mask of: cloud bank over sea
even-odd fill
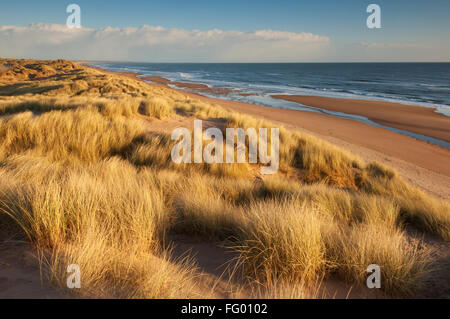
[[[35,23],[25,26],[0,26],[0,57],[51,59],[58,58],[92,60],[113,60],[147,62],[345,62],[398,61],[402,62],[415,61],[447,61],[450,54],[450,43],[379,42],[336,43],[329,36],[303,32],[292,32],[269,30],[260,30],[248,32],[216,29],[206,30],[191,30],[144,25],[139,27],[129,27],[121,28],[107,27],[99,29],[87,28],[72,29],[60,24]]]
[[[71,29],[64,25],[36,23],[26,26],[0,26],[0,55],[14,57],[32,57],[44,59],[62,57],[70,59],[91,59],[166,62],[164,61],[222,62],[272,61],[279,62],[314,58],[328,47],[330,41],[329,37],[307,33],[301,33],[261,30],[252,32],[226,31],[215,29],[203,31],[199,30],[187,30],[145,25],[137,28],[118,28],[108,27],[100,29],[87,28]]]

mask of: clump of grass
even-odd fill
[[[371,225],[381,225],[387,229],[402,229],[404,225],[401,217],[400,210],[395,201],[385,197],[375,196],[373,195],[359,194],[354,196],[353,205],[353,210],[352,223],[365,223]]]
[[[166,167],[172,167],[171,153],[171,149],[176,143],[171,140],[170,135],[164,134],[154,136],[147,136],[143,139],[142,143],[138,144],[132,149],[130,154],[128,158],[133,164],[141,166]]]
[[[411,296],[420,289],[424,277],[431,270],[430,253],[422,247],[420,241],[410,241],[402,230],[383,224],[365,222],[345,230],[345,228],[335,233],[328,232],[327,249],[328,258],[335,263],[335,270],[341,277],[350,282],[364,285],[368,275],[366,270],[369,265],[375,264],[381,267],[381,287],[387,294],[397,296]]]
[[[395,171],[391,169],[380,163],[374,162],[372,162],[367,165],[365,169],[368,173],[370,176],[377,177],[388,178],[386,179],[390,180],[394,178],[398,176],[397,175]]]
[[[223,240],[236,235],[237,230],[242,226],[243,219],[241,213],[228,201],[224,199],[219,189],[209,188],[206,183],[201,183],[205,179],[193,176],[188,183],[193,187],[187,192],[180,192],[174,199],[174,206],[177,216],[175,231],[180,232],[187,233],[211,239]]]
[[[142,115],[143,114],[150,117],[154,117],[158,119],[162,119],[170,117],[174,115],[175,113],[174,109],[169,104],[167,100],[160,97],[156,97],[146,100],[142,101],[140,107]]]
[[[103,99],[92,100],[89,102],[98,107],[100,112],[104,115],[110,117],[118,116],[123,116],[130,117],[137,114],[139,109],[140,103],[135,99],[131,98],[111,99],[107,99],[103,98]]]
[[[11,114],[23,112],[28,111],[32,111],[36,113],[40,113],[47,112],[54,110],[67,110],[76,108],[81,106],[86,103],[86,98],[76,98],[72,99],[64,98],[44,97],[38,98],[26,98],[18,97],[16,98],[11,98],[0,100],[0,114]]]
[[[295,203],[284,200],[280,201],[265,201],[252,204],[249,208],[249,215],[241,229],[239,244],[235,245],[233,249],[240,253],[239,261],[243,268],[244,274],[258,279],[269,284],[274,280],[301,282],[308,284],[315,282],[323,274],[326,265],[325,250],[325,244],[322,237],[320,216],[308,207],[296,205]]]
[[[175,104],[176,107],[180,112],[197,117],[201,119],[214,118],[223,118],[230,115],[230,112],[222,107],[217,105],[213,105],[196,100],[188,98],[178,99]]]
[[[301,191],[294,198],[295,200],[309,205],[324,215],[325,215],[327,220],[340,222],[340,224],[347,225],[351,223],[354,218],[354,197],[349,192],[339,189],[334,188],[322,183],[323,184],[315,184],[302,187]]]
[[[197,281],[198,275],[195,265],[189,258],[174,260],[170,258],[170,251],[165,251],[156,256],[141,249],[115,241],[107,240],[108,236],[102,233],[97,229],[93,229],[79,240],[70,245],[60,246],[53,250],[50,258],[46,263],[49,270],[48,279],[59,287],[65,287],[67,278],[67,265],[76,263],[80,268],[82,281],[80,289],[76,289],[72,292],[84,298],[123,298],[168,299],[191,298],[205,298],[205,293],[200,292]]]
[[[348,157],[342,152],[335,150],[330,146],[325,145],[322,143],[315,143],[307,142],[302,148],[302,165],[306,172],[305,180],[308,182],[324,181],[329,184],[344,188],[357,188],[357,185],[355,184],[354,161]]]
[[[137,143],[130,151],[128,157],[129,160],[136,165],[164,168],[169,168],[186,172],[204,172],[216,176],[241,178],[251,176],[250,167],[248,163],[214,163],[210,164],[204,163],[193,163],[193,152],[191,149],[191,163],[176,163],[172,161],[171,152],[176,142],[171,139],[170,135],[166,134],[159,134],[157,135],[146,136],[141,143]]]
[[[144,133],[144,128],[141,122],[137,120],[127,120],[119,117],[107,118],[97,112],[90,109],[78,109],[64,112],[58,111],[49,112],[36,117],[30,112],[22,113],[7,119],[0,119],[0,138],[2,142],[0,148],[3,156],[9,156],[15,154],[23,154],[30,151],[47,156],[55,160],[78,160],[86,162],[94,162],[119,152]]]
[[[70,170],[63,175],[50,178],[40,173],[40,180],[36,178],[35,183],[27,183],[11,192],[3,192],[2,200],[4,211],[14,218],[23,229],[31,241],[42,247],[53,247],[70,239],[76,234],[83,232],[83,228],[95,225],[106,227],[116,236],[127,238],[128,242],[134,242],[150,251],[156,251],[160,241],[168,226],[168,216],[164,214],[164,204],[162,195],[152,180],[141,178],[133,167],[117,159],[112,159],[92,166],[89,170],[80,172]],[[46,188],[41,186],[48,181]],[[140,191],[146,189],[150,192]]]
[[[49,262],[50,278],[64,288],[67,276],[66,269],[68,264],[77,264],[81,267],[84,288],[80,291],[83,296],[139,298],[171,298],[183,296],[182,291],[186,293],[185,297],[195,297],[193,289],[194,285],[195,269],[190,261],[186,260],[175,261],[175,266],[170,260],[164,239],[172,219],[165,207],[162,192],[157,185],[153,174],[140,174],[134,167],[119,159],[113,159],[97,164],[86,170],[66,169],[62,176],[53,176],[49,181],[45,171],[35,173],[41,176],[31,183],[25,180],[19,181],[14,185],[3,185],[0,190],[0,209],[14,220],[21,227],[32,243],[46,254],[50,251],[53,255]]]
[[[276,176],[269,176],[264,178],[260,187],[258,195],[265,198],[276,198],[280,199],[286,197],[291,197],[300,192],[301,190],[301,185],[297,181],[283,177],[275,175]]]
[[[370,194],[380,195],[388,198],[395,202],[400,209],[400,218],[403,223],[408,224],[422,231],[439,237],[447,241],[450,240],[450,203],[434,198],[409,185],[391,171],[387,173],[381,173],[375,170],[375,175],[371,175],[366,179],[363,187],[363,191]]]

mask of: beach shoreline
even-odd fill
[[[381,101],[354,99],[335,98],[315,96],[287,95],[271,95],[274,98],[331,111],[361,116],[366,118],[378,124],[423,135],[450,142],[450,117],[435,112],[435,108]]]
[[[423,190],[440,198],[450,199],[450,193],[446,190],[450,189],[450,150],[439,146],[415,139],[405,135],[357,121],[330,115],[299,110],[277,108],[220,98],[207,97],[199,93],[171,87],[187,96],[205,102],[217,104],[229,109],[281,124],[288,128],[316,136],[345,149],[359,156],[366,161],[376,160],[390,166],[399,171],[401,176]],[[153,86],[170,88],[167,84],[147,81],[141,78],[139,73],[127,72],[113,72],[97,67],[92,67],[106,73],[123,75],[146,83]],[[89,64],[82,64],[92,68]],[[430,112],[434,111],[430,107]]]
[[[355,117],[354,120],[358,117],[367,124],[379,125],[397,132],[406,134],[419,139],[448,148],[450,144],[450,117],[436,112],[437,108],[416,105],[385,101],[356,99],[302,95],[284,95],[278,94],[269,96],[274,99],[281,100],[296,104],[300,107],[306,107],[337,117]],[[249,96],[254,94],[248,93],[235,89],[217,87],[210,87],[206,84],[174,81],[158,76],[148,76],[142,77],[142,74],[136,73],[136,79],[147,81],[176,89],[196,93],[210,97],[226,98],[230,93],[237,93],[241,96]],[[246,103],[252,104],[254,103],[246,101]]]

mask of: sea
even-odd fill
[[[281,108],[287,108],[318,112],[365,122],[371,125],[384,127],[375,123],[364,117],[319,109],[292,102],[271,98],[271,95],[281,94],[290,95],[302,95],[357,99],[376,100],[431,107],[437,112],[450,117],[450,63],[148,63],[126,62],[90,62],[91,65],[112,71],[125,72],[137,72],[147,76],[159,76],[173,81],[205,84],[212,88],[228,88],[236,90],[222,98]],[[387,127],[387,129],[449,148],[450,143],[405,131]],[[202,93],[203,95],[214,96],[214,93]]]

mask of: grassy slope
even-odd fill
[[[317,283],[324,278],[339,278],[364,285],[367,265],[375,263],[382,267],[383,289],[387,294],[404,296],[417,294],[433,263],[434,253],[423,240],[410,237],[409,232],[435,236],[440,241],[450,241],[450,206],[411,187],[388,168],[376,163],[367,164],[348,153],[316,138],[280,128],[280,172],[274,176],[258,176],[258,165],[238,164],[208,165],[176,165],[170,161],[171,140],[168,134],[148,134],[154,119],[179,118],[220,119],[221,127],[275,127],[272,124],[189,98],[173,90],[153,87],[129,78],[107,74],[63,60],[52,61],[0,60],[7,69],[0,74],[0,230],[17,223],[35,246],[47,256],[48,279],[64,288],[67,263],[80,264],[83,276],[83,288],[79,293],[85,296],[164,298],[205,296],[196,286],[198,273],[190,259],[173,260],[168,235],[178,233],[218,240],[239,253],[239,275],[251,284],[256,282],[264,288],[255,295],[304,297],[316,295]],[[286,288],[284,283],[297,283],[296,289]]]

